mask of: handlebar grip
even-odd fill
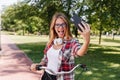
[[[82,68],[86,68],[86,65],[85,64],[81,64],[80,67]]]
[[[36,65],[36,70],[41,70],[42,65]]]
[[[84,64],[80,64],[81,69],[82,68],[86,71],[87,70],[87,66]]]

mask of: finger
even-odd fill
[[[82,22],[83,26],[84,24],[85,30],[89,30],[90,32],[90,27],[88,23]]]
[[[31,71],[35,71],[35,67],[31,66],[30,69]]]
[[[36,69],[36,65],[38,64],[32,64],[30,67],[31,71],[35,71]]]
[[[78,24],[78,25],[82,31],[79,32],[81,32],[85,31],[84,30],[83,26],[80,24]]]
[[[86,23],[86,24],[88,28],[89,31],[90,29],[90,25]]]
[[[88,29],[86,23],[82,21],[83,22],[81,22],[84,27],[85,30]]]

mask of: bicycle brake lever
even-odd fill
[[[83,70],[87,71],[88,70],[86,65],[85,64],[81,64],[80,66]]]

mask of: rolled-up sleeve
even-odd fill
[[[77,56],[77,52],[81,47],[81,43],[80,45],[79,41],[80,40],[74,39],[72,43],[72,54],[75,56]]]

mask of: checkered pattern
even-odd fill
[[[76,53],[78,49],[80,49],[81,46],[78,40],[77,39],[73,39],[69,41],[64,41],[64,44],[60,52],[59,51],[60,65],[59,63],[60,67],[58,71],[60,72],[63,71],[69,71],[73,68],[75,63],[74,60],[74,58],[78,55]],[[42,64],[43,62],[46,66],[47,65],[47,61],[48,62],[46,54],[48,50],[53,44],[51,44],[51,45],[46,47],[44,51],[44,56],[42,60]],[[71,74],[66,74],[62,75],[63,79],[64,80],[74,80],[74,73],[69,73]],[[59,78],[58,80],[60,80]]]

